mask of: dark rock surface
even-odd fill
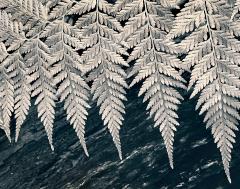
[[[99,117],[97,108],[92,108],[90,114],[87,124],[87,132],[86,136],[90,157],[86,157],[73,130],[66,120],[64,112],[60,104],[56,109],[57,111],[54,132],[54,139],[55,151],[51,152],[44,129],[42,125],[37,117],[35,108],[31,108],[30,114],[21,131],[19,142],[10,144],[2,131],[0,133],[0,189],[106,189],[135,189],[139,188],[160,189],[180,188],[221,189],[235,188],[236,189],[240,187],[240,147],[239,142],[234,145],[233,160],[231,164],[232,185],[228,183],[224,173],[219,152],[214,144],[209,130],[206,130],[201,118],[197,114],[194,110],[195,101],[185,101],[181,106],[179,112],[181,126],[176,134],[174,146],[175,146],[174,154],[175,166],[174,171],[170,168],[164,146],[158,129],[153,127],[153,122],[148,117],[145,110],[146,104],[142,104],[142,98],[137,98],[137,90],[133,89],[128,95],[128,102],[126,103],[127,113],[124,124],[121,131],[121,136],[124,159],[120,161],[110,135],[104,127]]]

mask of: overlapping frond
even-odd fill
[[[12,73],[12,78],[14,86],[14,100],[15,104],[14,106],[14,110],[16,121],[16,132],[15,141],[17,142],[22,124],[23,124],[28,114],[31,103],[31,90],[30,79],[27,73],[27,67],[19,51],[17,51],[12,54],[11,55],[11,63],[8,68],[8,71]]]
[[[0,11],[0,22],[2,27],[0,29],[0,41],[4,41],[5,44],[2,43],[2,51],[6,55],[1,55],[1,60],[5,59],[2,63],[2,67],[3,81],[4,85],[2,87],[2,92],[6,92],[3,94],[2,103],[5,107],[2,108],[3,114],[3,122],[5,126],[9,129],[10,125],[9,126],[11,115],[15,109],[16,127],[16,140],[17,140],[20,128],[25,119],[29,109],[30,103],[30,94],[29,85],[26,72],[25,71],[25,65],[19,51],[20,46],[22,45],[24,41],[23,26],[20,22],[11,20],[11,15],[4,11]],[[9,139],[10,137],[10,130],[6,132]],[[8,78],[8,85],[5,84]],[[11,51],[10,55],[7,51]],[[7,105],[3,104],[5,103],[10,103]],[[8,47],[6,50],[5,45]]]
[[[64,21],[66,13],[72,5],[72,1],[65,0],[49,1],[44,7],[39,1],[31,0],[17,2],[9,0],[0,5],[4,10],[0,12],[0,21],[1,25],[0,32],[0,38],[5,44],[10,54],[5,62],[8,62],[8,72],[11,73],[12,85],[14,85],[14,93],[16,125],[16,134],[15,141],[18,139],[21,126],[27,116],[30,104],[30,96],[37,96],[35,104],[38,106],[38,114],[45,127],[51,147],[53,150],[52,139],[52,134],[54,115],[55,98],[56,93],[65,104],[64,108],[66,109],[68,117],[67,118],[73,125],[75,129],[86,154],[88,155],[84,137],[84,129],[88,106],[88,84],[82,79],[79,67],[80,67],[79,56],[76,51],[79,47],[80,43],[79,38],[79,31],[75,28],[71,26]],[[55,91],[55,85],[59,85],[58,92]],[[4,127],[9,126],[7,121]],[[6,115],[4,119],[9,119]],[[24,23],[19,22],[16,20],[20,20]],[[47,7],[49,14],[47,16]],[[32,32],[31,36],[28,32]],[[7,134],[8,138],[11,135]],[[42,27],[36,27],[37,25]],[[35,30],[37,28],[40,30]]]
[[[22,46],[21,50],[21,54],[25,54],[24,58],[28,68],[27,73],[30,77],[28,78],[31,83],[32,97],[36,97],[35,105],[37,105],[38,115],[45,128],[52,151],[54,148],[52,142],[53,128],[54,116],[55,112],[54,110],[56,97],[55,96],[56,92],[54,87],[52,78],[52,74],[49,70],[49,68],[54,61],[54,60],[50,55],[50,51],[47,45],[45,44],[38,37],[28,41]]]
[[[10,49],[11,51],[13,47],[15,51],[17,49],[18,49],[23,41],[24,39],[23,29],[23,25],[21,22],[15,21],[12,20],[12,16],[5,11],[0,10],[0,26],[1,24],[0,31],[0,41],[3,42],[7,46],[13,45],[12,46]]]
[[[48,1],[46,7],[50,10],[51,8],[51,11],[49,11],[48,18],[48,20],[57,19],[55,18],[60,18],[65,15],[66,15],[66,14],[72,6],[74,2],[73,0],[51,0],[53,1]]]
[[[16,120],[16,135],[15,140],[17,141],[19,135],[20,129],[25,120],[29,110],[30,104],[30,92],[31,94],[29,78],[26,71],[26,66],[21,55],[18,50],[8,54],[8,55],[4,61],[4,66],[6,69],[6,73],[11,81],[12,82],[8,82],[13,86],[12,92],[11,93],[7,93],[6,95],[10,95],[9,99],[8,104],[9,102],[9,106],[12,112],[13,110],[13,106]],[[10,104],[9,101],[12,100]]]
[[[144,95],[144,102],[148,101],[147,111],[148,109],[150,112],[150,116],[154,118],[154,126],[159,128],[165,143],[169,159],[170,165],[173,169],[173,149],[174,133],[179,125],[177,120],[178,116],[176,113],[182,97],[176,89],[179,88],[186,88],[183,84],[184,80],[175,68],[180,68],[181,64],[174,54],[175,50],[171,45],[171,44],[164,41],[166,35],[170,30],[173,17],[169,9],[166,8],[162,5],[152,1],[144,0],[133,0],[131,3],[122,5],[120,13],[117,16],[119,20],[128,20],[121,35],[129,48],[134,48],[128,59],[128,63],[136,59],[136,62],[132,70],[129,74],[129,77],[135,76],[130,86],[130,87],[141,81],[143,82],[138,95]]]
[[[2,115],[2,123],[0,126],[0,128],[4,130],[9,140],[10,141],[11,141],[10,130],[10,123],[12,114],[14,110],[14,86],[13,81],[11,75],[8,70],[8,59],[9,55],[3,43],[0,43],[0,82],[0,104]]]
[[[7,12],[12,14],[13,19],[17,20],[23,23],[25,32],[27,37],[32,37],[37,35],[43,30],[47,23],[47,16],[48,18],[47,12],[47,8],[38,0],[5,0],[5,7],[4,4],[2,6],[0,5],[1,8],[5,8],[6,13]]]
[[[102,115],[102,119],[107,126],[113,138],[113,140],[118,150],[120,159],[122,159],[122,156],[119,132],[123,119],[123,114],[125,114],[125,109],[123,101],[127,100],[125,96],[126,93],[124,89],[128,87],[125,80],[126,75],[121,66],[129,66],[124,60],[121,55],[126,53],[124,49],[119,44],[118,34],[122,29],[120,24],[113,16],[112,9],[109,3],[104,0],[82,0],[72,8],[69,14],[78,14],[80,16],[75,25],[81,30],[82,44],[81,48],[86,49],[81,56],[81,60],[84,65],[82,69],[84,73],[88,73],[88,80],[93,82],[91,89],[93,96],[93,100],[97,100],[97,105],[100,106],[100,114]]]
[[[81,71],[79,68],[81,65],[78,54],[76,51],[80,46],[79,33],[78,29],[73,27],[69,24],[64,21],[64,18],[60,19],[61,20],[56,20],[47,26],[42,34],[42,37],[47,37],[46,42],[51,48],[51,53],[53,53],[56,58],[56,62],[51,70],[54,75],[55,84],[59,86],[57,92],[57,94],[64,103],[64,107],[67,113],[67,118],[73,126],[80,140],[80,142],[87,156],[88,154],[85,140],[84,136],[85,130],[85,123],[88,114],[87,110],[89,107],[88,103],[89,95],[90,90],[86,82],[81,76]]]
[[[240,72],[239,62],[240,54],[240,42],[229,32],[231,24],[229,14],[225,12],[229,9],[225,0],[217,1],[219,0],[191,0],[186,5],[178,15],[174,28],[171,32],[171,36],[176,37],[189,33],[189,35],[183,39],[179,45],[187,55],[183,61],[187,66],[192,68],[192,72],[190,81],[189,88],[193,88],[191,98],[199,94],[198,101],[196,109],[200,109],[200,114],[206,113],[204,120],[209,128],[211,129],[215,142],[220,150],[225,172],[230,183],[231,182],[229,170],[231,158],[231,153],[235,139],[235,133],[238,129],[237,125],[240,118],[238,111],[240,108],[239,96],[240,98],[240,78],[239,80]]]

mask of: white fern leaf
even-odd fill
[[[5,6],[9,12],[13,13],[16,17],[17,15],[22,16],[20,15],[28,16],[32,16],[34,20],[35,19],[42,19],[46,20],[47,18],[47,10],[46,8],[40,1],[36,0],[5,0]],[[17,19],[21,19],[20,17]]]
[[[21,49],[21,53],[25,54],[25,60],[27,64],[28,70],[28,74],[30,77],[31,87],[32,93],[32,97],[36,97],[35,105],[37,105],[38,115],[45,128],[48,138],[51,149],[54,150],[52,139],[53,132],[53,128],[54,116],[55,112],[54,110],[56,97],[55,96],[56,92],[53,83],[52,79],[52,75],[49,70],[49,68],[54,61],[49,55],[50,51],[46,45],[38,38],[36,38],[26,42]]]
[[[55,77],[54,79],[56,84],[59,85],[57,92],[57,95],[60,96],[60,100],[64,102],[64,107],[67,113],[67,118],[73,126],[75,130],[86,155],[88,156],[88,153],[84,136],[85,130],[85,123],[88,114],[87,110],[89,107],[88,103],[89,93],[89,88],[87,84],[81,76],[81,73],[79,69],[81,65],[78,54],[76,51],[80,46],[80,42],[77,36],[78,30],[66,23],[61,19],[53,22],[47,26],[42,34],[42,37],[47,37],[46,43],[51,47],[51,52],[55,54],[56,58],[56,63],[51,70]]]
[[[4,25],[1,29],[6,35],[1,36],[8,48],[7,50],[10,52],[4,62],[8,73],[10,77],[12,84],[14,87],[14,106],[16,122],[16,136],[15,141],[18,138],[21,126],[26,118],[30,105],[30,84],[26,72],[26,67],[22,57],[19,52],[19,48],[21,47],[25,40],[22,24],[16,21],[11,21],[11,16],[4,11],[0,11],[0,22]],[[10,103],[9,106],[14,107]],[[5,40],[7,36],[7,42]]]
[[[24,41],[24,39],[23,26],[21,22],[15,21],[12,20],[12,16],[5,11],[0,10],[0,26],[1,24],[0,31],[0,41],[4,42],[5,45],[8,46],[8,47],[10,51],[18,49]]]
[[[174,133],[179,125],[177,121],[178,117],[176,113],[179,104],[182,99],[181,95],[177,92],[176,88],[186,88],[183,84],[184,80],[174,68],[180,67],[180,61],[175,56],[170,54],[176,51],[164,39],[167,33],[170,29],[173,18],[169,9],[167,9],[163,6],[151,1],[145,0],[135,0],[128,4],[127,3],[122,6],[122,11],[117,15],[120,20],[128,20],[123,32],[124,38],[128,47],[133,48],[133,51],[130,55],[128,62],[135,60],[137,60],[132,70],[129,74],[129,77],[135,76],[130,86],[130,87],[143,80],[143,83],[139,92],[139,96],[145,94],[144,101],[148,101],[147,111],[148,109],[150,112],[150,116],[154,118],[155,123],[154,126],[159,128],[163,138],[166,147],[170,165],[173,169],[173,149]]]
[[[48,18],[50,20],[62,17],[63,15],[67,15],[66,14],[72,6],[74,2],[73,0],[55,0],[51,1],[48,1],[47,3],[47,7],[49,11]]]
[[[15,103],[14,110],[15,108],[16,128],[16,132],[15,141],[17,142],[19,135],[21,127],[25,120],[29,110],[31,104],[30,99],[31,101],[31,92],[30,79],[27,74],[27,69],[22,57],[18,51],[17,51],[10,57],[12,58],[10,66],[8,68],[9,72],[11,72],[13,77],[15,92],[14,99],[15,97]]]
[[[187,56],[183,61],[188,67],[193,69],[189,85],[189,88],[194,88],[191,97],[193,97],[200,93],[196,109],[200,109],[200,114],[205,113],[204,121],[206,122],[207,126],[211,128],[213,136],[221,153],[224,169],[229,182],[231,182],[229,167],[230,169],[231,153],[235,139],[234,131],[238,130],[237,126],[237,122],[240,118],[238,111],[240,109],[239,98],[239,58],[240,58],[239,49],[240,42],[230,33],[232,24],[230,20],[230,15],[226,12],[230,9],[227,5],[227,1],[223,0],[219,1],[215,0],[190,0],[179,14],[173,30],[170,32],[172,36],[177,37],[189,33],[189,35],[182,40],[180,44]]]
[[[27,38],[28,37],[32,37],[38,34],[43,30],[47,23],[47,16],[48,18],[47,12],[47,8],[40,1],[36,0],[7,0],[8,3],[5,9],[7,12],[11,13],[12,17],[17,20],[23,23]]]
[[[93,100],[97,99],[97,105],[100,106],[100,113],[104,122],[104,125],[107,125],[119,154],[121,160],[122,156],[119,132],[123,119],[123,114],[125,114],[125,107],[123,103],[126,99],[125,94],[126,96],[125,88],[128,87],[124,79],[126,75],[121,66],[128,66],[121,56],[122,54],[126,54],[125,50],[118,44],[119,40],[118,35],[122,28],[120,24],[113,16],[113,10],[110,4],[104,0],[82,0],[73,7],[69,14],[77,14],[81,17],[77,20],[76,25],[81,30],[82,44],[82,48],[86,48],[81,58],[84,65],[82,69],[83,73],[89,73],[89,80],[93,80],[91,91],[93,95]]]
[[[0,79],[1,83],[0,88],[0,104],[2,115],[2,123],[0,127],[1,128],[5,131],[6,135],[10,142],[11,142],[10,129],[10,125],[11,117],[13,113],[14,109],[14,84],[11,75],[8,70],[9,62],[9,55],[3,43],[0,43]]]

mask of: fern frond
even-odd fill
[[[18,19],[22,19],[20,18],[26,16],[30,16],[34,19],[38,20],[38,21],[47,19],[47,10],[46,8],[40,1],[36,0],[5,0],[5,8],[15,16],[16,19],[18,15],[19,16]],[[4,8],[3,5],[2,8]]]
[[[203,0],[199,1],[191,0],[179,14],[173,30],[170,32],[172,36],[176,37],[181,36],[185,37],[180,44],[187,56],[183,61],[188,67],[193,69],[191,75],[189,86],[189,88],[194,88],[190,98],[200,94],[196,108],[196,109],[200,109],[200,114],[205,113],[204,121],[206,122],[207,128],[210,127],[214,138],[214,140],[220,150],[225,172],[230,183],[231,181],[229,167],[230,169],[231,153],[235,140],[235,131],[238,130],[237,125],[240,118],[238,111],[240,109],[239,102],[240,92],[239,83],[240,81],[239,76],[240,66],[239,68],[240,48],[239,50],[240,43],[232,34],[230,29],[232,25],[228,11],[227,1],[223,0],[219,1],[215,0]],[[190,34],[185,38],[186,33]]]
[[[50,12],[49,10],[48,19],[50,20],[54,19],[59,18],[67,13],[68,11],[72,6],[74,2],[73,0],[56,0],[52,1],[48,1],[47,6],[47,8],[50,10],[51,8],[51,10]]]
[[[6,135],[10,142],[11,142],[10,129],[10,123],[12,114],[14,110],[14,84],[11,75],[8,70],[9,62],[9,55],[3,43],[0,43],[0,79],[1,83],[0,88],[0,105],[2,113],[2,123],[0,127],[1,128],[5,131]]]
[[[45,128],[52,151],[54,148],[52,142],[53,128],[54,116],[55,112],[54,110],[56,97],[55,96],[56,92],[53,83],[52,79],[52,75],[49,70],[49,68],[54,60],[49,56],[50,51],[48,47],[38,37],[28,41],[22,46],[21,51],[22,54],[25,54],[25,60],[27,64],[28,70],[29,80],[31,84],[32,97],[36,97],[35,105],[37,105],[38,115]]]
[[[11,55],[12,61],[8,69],[12,74],[12,79],[14,83],[15,95],[14,93],[15,103],[14,110],[15,108],[16,128],[16,132],[15,141],[17,142],[22,124],[23,124],[28,114],[31,103],[31,90],[30,79],[27,74],[27,70],[25,62],[24,62],[22,57],[19,52],[19,50]]]
[[[113,16],[111,4],[104,0],[82,0],[73,7],[69,14],[77,14],[81,17],[77,20],[76,25],[81,30],[82,44],[82,48],[86,48],[86,49],[80,58],[84,65],[82,69],[83,73],[89,73],[89,80],[93,81],[91,89],[93,96],[93,100],[97,100],[97,105],[100,106],[100,113],[104,122],[104,125],[107,125],[119,154],[121,160],[122,156],[119,132],[123,119],[123,114],[125,114],[125,107],[123,101],[127,100],[125,96],[126,95],[125,88],[128,87],[124,79],[127,76],[121,66],[128,66],[121,56],[122,54],[126,54],[125,50],[117,43],[119,42],[118,35],[122,28],[120,24]]]
[[[173,169],[173,149],[174,133],[179,125],[177,119],[178,117],[176,113],[178,106],[183,98],[175,88],[186,88],[183,84],[184,80],[179,74],[176,69],[181,67],[180,61],[173,55],[170,54],[176,51],[171,45],[164,40],[167,33],[170,29],[173,18],[171,14],[170,10],[154,2],[146,0],[135,0],[130,3],[123,6],[121,11],[117,16],[119,20],[128,20],[122,33],[128,47],[133,48],[133,52],[129,56],[128,62],[135,60],[137,60],[132,70],[129,74],[129,77],[135,76],[130,86],[131,87],[142,80],[143,83],[139,92],[139,96],[144,94],[144,102],[148,101],[147,111],[148,109],[150,112],[150,116],[154,118],[155,123],[154,126],[159,128],[163,138],[166,147],[170,165]]]
[[[85,130],[85,121],[88,115],[87,110],[89,107],[88,103],[89,95],[90,90],[87,84],[81,76],[81,73],[79,69],[81,65],[78,54],[76,51],[80,46],[80,42],[78,36],[79,31],[75,28],[66,23],[61,19],[53,22],[47,26],[42,34],[42,37],[47,37],[46,42],[51,48],[51,52],[55,55],[56,59],[56,63],[50,71],[55,75],[54,79],[56,84],[59,85],[57,92],[57,95],[60,96],[60,100],[64,103],[64,108],[67,113],[67,118],[73,126],[75,130],[86,155],[88,155],[86,144],[84,136]]]
[[[6,11],[12,15],[13,19],[15,19],[23,23],[27,38],[28,37],[32,37],[38,34],[43,30],[47,23],[47,8],[40,1],[36,0],[6,0],[6,2],[8,2],[6,7],[5,10]]]
[[[30,90],[30,85],[29,78],[27,75],[26,70],[26,66],[21,55],[20,55],[19,51],[15,51],[9,55],[8,56],[5,60],[5,61],[7,68],[7,72],[11,80],[12,86],[14,86],[14,91],[13,89],[14,95],[14,106],[11,103],[11,109],[14,107],[16,121],[16,134],[15,141],[17,141],[19,135],[20,129],[25,120],[29,110],[31,104],[30,101],[31,96],[30,95],[31,91]]]
[[[14,50],[20,47],[20,44],[22,44],[24,39],[23,26],[21,22],[15,21],[12,20],[12,16],[5,11],[0,10],[0,26],[1,24],[0,31],[0,42],[5,42],[3,43],[7,46],[13,45],[12,46],[10,50]]]
[[[19,134],[21,126],[26,118],[30,105],[30,84],[26,72],[26,67],[22,57],[19,52],[19,49],[25,41],[25,37],[23,31],[23,27],[21,23],[17,21],[12,21],[11,16],[4,11],[0,11],[0,23],[2,23],[2,27],[0,29],[4,33],[0,37],[3,42],[4,40],[9,49],[6,49],[12,53],[8,54],[5,60],[5,66],[10,77],[11,81],[11,85],[14,86],[14,106],[11,102],[9,109],[12,111],[13,106],[15,111],[16,125],[16,136],[15,140],[17,141]],[[9,121],[5,121],[8,126]],[[12,101],[12,92],[10,98]]]

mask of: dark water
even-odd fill
[[[137,98],[137,90],[133,88],[128,95],[129,100],[126,104],[127,108],[127,115],[121,133],[122,145],[124,156],[124,161],[119,161],[118,155],[108,131],[104,129],[96,108],[91,109],[87,127],[87,144],[90,154],[89,158],[85,156],[76,136],[73,130],[65,120],[65,114],[62,109],[60,104],[57,110],[54,137],[55,152],[51,152],[43,127],[37,117],[35,109],[32,108],[29,116],[21,131],[20,139],[18,143],[9,144],[2,131],[0,133],[0,189],[7,189],[109,189],[136,189],[141,188],[154,189],[189,188],[212,189],[226,189],[231,188],[238,189],[240,186],[240,157],[239,142],[235,146],[231,167],[232,185],[228,183],[223,170],[219,153],[213,141],[209,130],[206,130],[201,119],[194,110],[194,101],[187,101],[182,104],[179,111],[181,125],[178,129],[175,139],[175,148],[174,152],[175,166],[174,170],[170,169],[165,149],[158,129],[153,127],[153,122],[148,117],[145,110],[146,104],[143,104],[141,98]]]

